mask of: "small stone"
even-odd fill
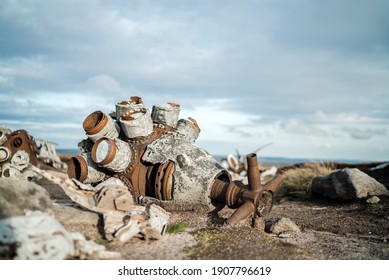
[[[291,238],[292,236],[292,234],[288,233],[282,233],[277,236],[280,238]]]
[[[162,208],[154,204],[152,204],[149,209],[149,213],[150,217],[149,222],[150,226],[153,228],[162,235],[165,233],[170,215],[171,214]]]
[[[377,196],[373,196],[369,198],[369,200],[368,198],[366,202],[370,204],[376,204],[380,202],[380,200]]]
[[[264,217],[260,217],[256,216],[257,217],[253,218],[253,227],[261,231],[264,231],[265,229],[265,221]]]
[[[286,233],[301,233],[301,231],[300,229],[291,219],[287,218],[281,218],[281,219],[275,222],[270,228],[270,232],[278,235]]]

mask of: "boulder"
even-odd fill
[[[346,168],[341,170],[337,170],[328,175],[315,177],[312,182],[311,191],[313,195],[318,195],[327,198],[332,199],[349,200],[359,198],[365,198],[369,196],[380,195],[389,195],[388,190],[380,183],[365,173],[356,168]]]
[[[47,191],[38,185],[34,183],[16,179],[10,178],[0,178],[0,219],[8,218],[18,216],[23,216],[28,211],[40,210],[43,211],[50,211],[52,207],[52,202]]]
[[[56,220],[48,214],[40,211],[27,211],[26,215],[0,219],[0,253],[0,259],[41,260],[85,259],[121,259],[121,254],[117,252],[112,252],[106,251],[105,247],[94,242],[86,239],[82,234],[68,231]]]

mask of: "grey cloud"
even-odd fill
[[[307,124],[297,119],[293,119],[284,121],[286,120],[280,122],[280,128],[287,133],[293,134],[306,135],[310,135],[320,137],[328,137],[328,132],[325,130],[317,126],[311,124]]]
[[[366,1],[362,0],[352,1],[335,1],[337,0],[315,2],[315,5],[311,5],[312,2],[308,0],[301,0],[299,1],[287,2],[283,1],[282,6],[277,3],[271,2],[267,5],[273,6],[277,5],[277,9],[273,10],[276,14],[276,21],[270,28],[274,37],[281,41],[290,45],[304,48],[313,46],[321,48],[329,48],[340,49],[344,51],[362,53],[368,51],[382,50],[388,52],[389,35],[386,28],[389,24],[389,20],[387,16],[389,9],[389,3],[385,1]]]
[[[350,137],[351,137],[358,140],[365,140],[370,139],[375,135],[386,135],[386,129],[382,128],[364,128],[348,127],[344,127],[342,130],[350,135]]]
[[[232,125],[227,125],[223,126],[226,127],[230,133],[238,135],[241,137],[249,138],[250,137],[254,137],[254,134],[251,133],[245,130],[244,128],[247,128],[248,125],[247,124],[243,124],[242,125],[230,126]]]
[[[280,120],[280,119],[274,116],[265,115],[265,116],[260,115],[260,111],[259,113],[260,116],[259,116],[255,118],[251,118],[249,119],[250,123],[249,125],[254,125],[271,124],[275,124],[279,122]]]

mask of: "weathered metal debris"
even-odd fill
[[[221,165],[230,173],[233,180],[240,180],[246,184],[247,184],[247,166],[244,161],[244,157],[240,156],[238,152],[238,156],[239,160],[233,155],[232,154],[228,154],[227,158],[222,158],[221,161]],[[261,181],[267,181],[275,177],[278,171],[278,169],[276,166],[272,166],[269,168],[261,170],[260,175]]]
[[[250,216],[256,219],[262,216],[271,209],[273,193],[280,184],[282,179],[278,175],[262,186],[256,154],[247,155],[248,167],[248,184],[244,184],[240,181],[232,181],[229,172],[204,150],[194,143],[199,135],[200,127],[193,118],[179,119],[180,105],[171,102],[166,106],[153,106],[151,114],[140,97],[131,97],[129,101],[123,101],[116,104],[116,112],[109,115],[97,110],[86,117],[83,125],[87,138],[78,143],[82,153],[68,161],[68,176],[78,182],[79,189],[69,189],[70,195],[75,200],[82,201],[84,207],[101,210],[130,211],[137,205],[144,205],[151,201],[163,206],[178,205],[183,209],[195,205],[207,205],[212,209],[221,210],[225,205],[237,210],[227,221],[227,225],[234,225]],[[85,190],[85,184],[90,184],[89,190]]]
[[[39,140],[39,147],[37,144],[35,139],[25,130],[17,130],[12,132],[9,128],[0,125],[0,177],[10,177],[25,180],[31,180],[39,177],[39,169],[42,164],[50,165],[56,168],[66,170],[67,166],[59,158],[55,151],[54,143],[43,140]]]
[[[38,152],[37,156],[39,160],[43,161],[46,164],[52,166],[57,169],[59,169],[66,170],[67,166],[64,162],[62,162],[58,155],[57,155],[55,147],[56,143],[52,142],[42,139],[36,139]]]

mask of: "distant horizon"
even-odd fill
[[[386,160],[365,160],[357,159],[327,158],[307,158],[287,157],[279,156],[265,155],[257,154],[258,159],[260,163],[262,159],[265,160],[265,163],[270,161],[271,162],[275,162],[280,161],[280,163],[285,163],[287,162],[292,164],[308,162],[329,162],[350,163],[371,163],[378,162],[376,163],[385,162],[389,162],[389,159],[385,161]],[[56,147],[57,154],[80,154],[81,152],[78,148],[60,148]],[[227,158],[228,155],[231,154],[237,157],[237,155],[233,153],[227,153],[223,154],[210,154],[218,161],[223,158]],[[240,156],[246,156],[246,154]]]

